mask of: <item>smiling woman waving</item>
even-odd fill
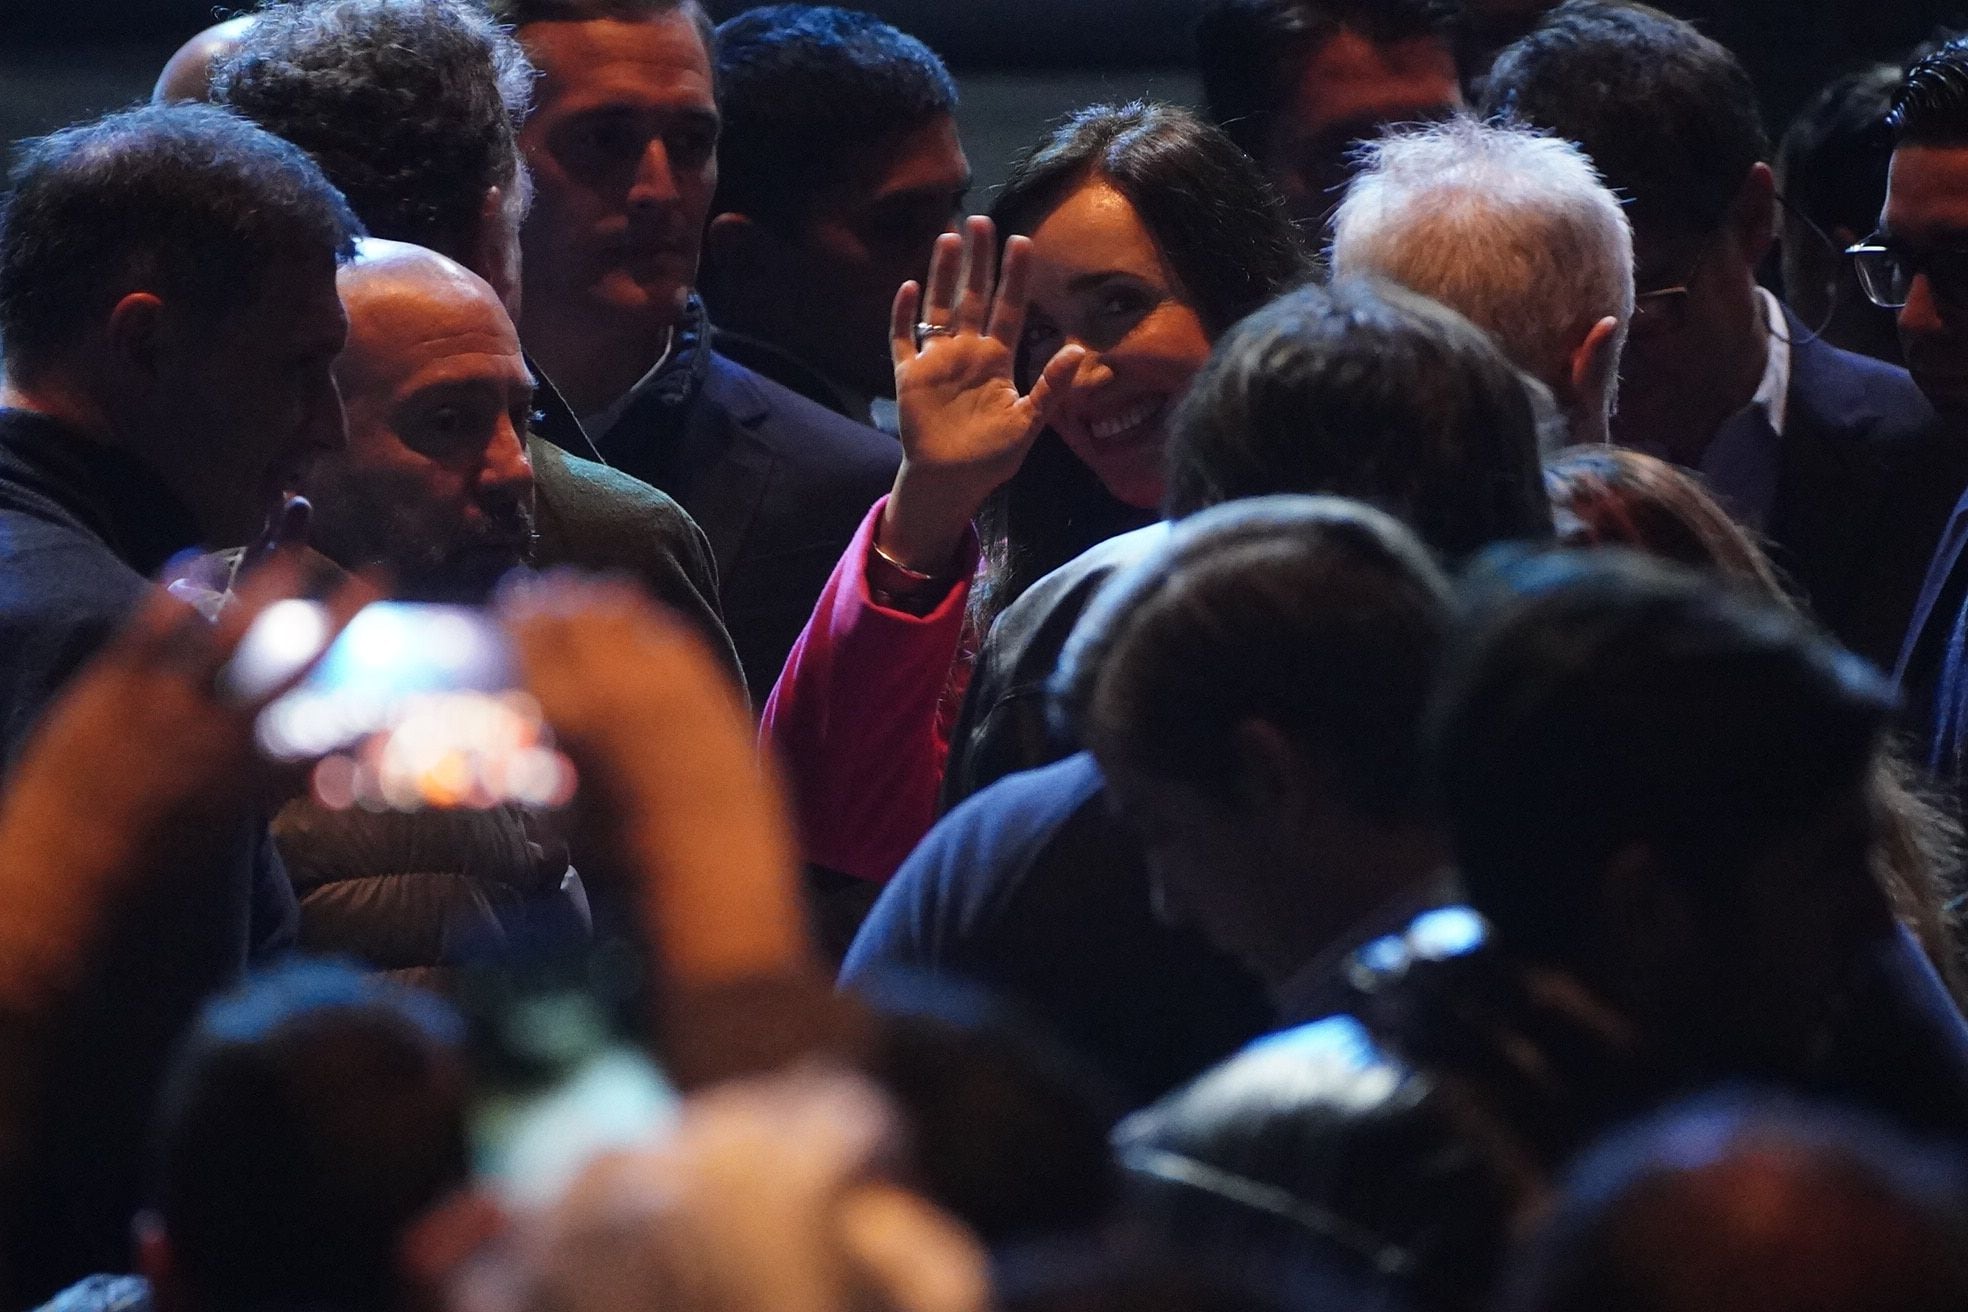
[[[1060,125],[1014,169],[991,214],[940,240],[924,288],[906,283],[897,296],[892,332],[904,460],[891,495],[876,505],[836,570],[766,707],[765,732],[789,762],[811,860],[855,879],[864,903],[931,824],[952,712],[968,671],[968,654],[992,617],[1035,580],[1102,540],[1154,520],[1162,496],[1165,420],[1225,328],[1308,275],[1308,258],[1280,203],[1253,165],[1222,134],[1181,109],[1141,103],[1087,108]]]

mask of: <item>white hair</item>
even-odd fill
[[[1369,273],[1388,278],[1454,308],[1489,333],[1510,360],[1561,396],[1572,396],[1572,356],[1595,324],[1609,315],[1617,321],[1614,366],[1632,314],[1634,299],[1632,230],[1620,203],[1579,148],[1565,141],[1518,125],[1484,123],[1466,115],[1393,132],[1360,149],[1361,166],[1336,213],[1330,262],[1336,274]],[[1617,367],[1609,368],[1605,397],[1576,398],[1575,405],[1599,404],[1610,414]]]

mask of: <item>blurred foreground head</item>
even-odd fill
[[[1507,1307],[1519,1312],[1938,1312],[1968,1305],[1968,1217],[1958,1165],[1947,1152],[1900,1138],[1852,1113],[1733,1096],[1705,1099],[1619,1134],[1580,1161],[1540,1238],[1522,1254]]]
[[[1675,567],[1610,551],[1519,558],[1478,577],[1437,698],[1433,745],[1441,799],[1466,893],[1512,952],[1574,972],[1658,1040],[1722,1043],[1738,1063],[1750,1053],[1793,1064],[1861,953],[1891,926],[1871,866],[1877,835],[1868,790],[1893,694],[1877,675],[1786,608]]]
[[[805,1068],[716,1086],[687,1100],[673,1132],[648,1148],[599,1158],[554,1206],[521,1229],[509,1290],[517,1294],[514,1312],[985,1312],[989,1293],[983,1249],[958,1221],[894,1180],[906,1148],[895,1112],[873,1085],[840,1071]]]
[[[260,1312],[272,1308],[332,1307],[350,1312],[386,1312],[405,1303],[398,1252],[408,1226],[469,1177],[466,1122],[467,1077],[460,1050],[461,1028],[442,1003],[335,964],[313,962],[276,969],[209,1005],[182,1049],[160,1106],[154,1215],[140,1223],[143,1261],[159,1307],[174,1312]]]

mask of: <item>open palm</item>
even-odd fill
[[[1006,244],[1002,277],[998,275],[994,231],[989,218],[969,219],[962,236],[947,234],[935,245],[926,292],[911,281],[899,290],[892,310],[891,337],[901,438],[907,460],[920,469],[934,469],[976,484],[980,499],[1012,475],[1048,417],[1051,406],[1083,352],[1076,346],[1064,347],[1049,361],[1029,393],[1020,394],[1015,375],[1017,349],[1024,326],[1032,254],[1029,239],[1015,236]],[[917,332],[919,308],[924,331]]]

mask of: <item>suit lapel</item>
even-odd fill
[[[1777,495],[1768,531],[1785,567],[1803,589],[1827,612],[1822,618],[1835,622],[1838,605],[1859,585],[1871,535],[1883,509],[1888,474],[1860,435],[1838,432],[1834,418],[1838,399],[1829,393],[1834,382],[1821,357],[1829,348],[1796,334],[1786,428],[1781,440]]]

